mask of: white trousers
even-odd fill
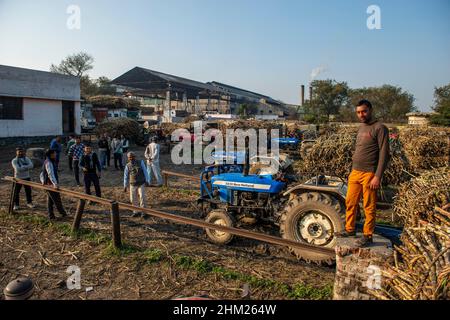
[[[162,184],[162,179],[161,172],[160,168],[159,161],[155,162],[147,162],[147,171],[149,176],[150,184],[152,181],[152,171],[157,181],[157,184],[160,185]]]
[[[143,208],[147,207],[146,206],[145,184],[144,184],[140,186],[131,186],[130,184],[130,201],[133,206],[139,206]],[[138,213],[138,211],[133,211],[133,213]]]

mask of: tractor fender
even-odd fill
[[[340,190],[340,188],[328,186],[318,185],[309,185],[301,184],[292,187],[287,190],[283,193],[283,196],[288,196],[292,194],[296,194],[313,191],[318,192],[329,194],[334,196],[339,200],[345,203],[345,197]]]

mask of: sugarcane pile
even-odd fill
[[[421,175],[400,187],[400,191],[394,204],[394,211],[404,222],[404,229],[401,237],[402,245],[395,248],[395,265],[385,267],[382,274],[386,282],[384,287],[380,290],[370,292],[379,299],[450,299],[450,172],[446,167],[425,172]]]
[[[280,135],[283,126],[280,122],[274,121],[249,120],[227,120],[225,121],[221,121],[219,126],[219,130],[221,130],[224,135],[227,129],[240,129],[244,130],[253,129],[257,130],[260,129],[267,129],[269,133],[271,129],[280,129]]]
[[[112,118],[102,122],[94,129],[94,133],[99,136],[105,133],[112,137],[120,137],[120,135],[123,135],[127,138],[137,143],[141,143],[143,139],[142,131],[140,126],[138,122],[132,119],[128,118]]]
[[[417,172],[421,170],[425,170],[447,166],[449,165],[450,135],[450,130],[445,128],[425,127],[420,127],[416,128],[406,128],[400,132],[399,138],[404,148],[406,154],[414,171]]]
[[[318,138],[319,137],[319,133],[315,130],[303,130],[302,132],[302,136],[303,140],[314,140]]]
[[[324,135],[318,138],[315,142],[309,149],[304,158],[294,163],[294,169],[302,175],[309,176],[313,176],[320,173],[344,178],[347,177],[351,170],[352,157],[355,141],[356,143],[356,135],[348,133],[342,130],[340,132],[329,135]]]
[[[186,123],[182,122],[184,123],[162,123],[161,125],[161,129],[163,133],[164,136],[168,136],[170,137],[175,130],[180,129],[185,129],[189,131],[190,127],[190,123]]]
[[[98,107],[118,108],[135,109],[139,107],[141,103],[137,100],[133,99],[107,95],[98,95],[96,96],[92,96],[88,98],[87,97],[87,102],[92,104],[93,106]]]
[[[357,127],[345,127],[339,129],[336,133],[326,134],[318,138],[304,158],[294,163],[294,169],[301,175],[307,177],[323,174],[339,177],[346,180],[351,171],[353,153],[355,148]],[[396,185],[402,182],[407,181],[411,178],[409,162],[404,153],[398,140],[394,139],[390,141],[390,151],[391,159],[385,172],[382,181],[384,185],[392,184]]]

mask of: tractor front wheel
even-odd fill
[[[209,212],[205,220],[205,221],[210,223],[229,227],[233,227],[235,222],[233,218],[223,210],[214,210]],[[223,245],[227,244],[232,241],[234,237],[232,234],[225,232],[213,229],[206,229],[206,233],[212,242]]]

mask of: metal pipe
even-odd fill
[[[175,176],[184,178],[190,180],[196,181],[200,181],[200,179],[199,177],[187,175],[179,173],[163,170],[162,169],[162,174],[164,175],[171,176]]]
[[[115,240],[115,245],[120,246],[120,220],[118,219],[118,208],[128,209],[128,210],[145,212],[153,216],[163,219],[195,226],[207,229],[212,229],[230,233],[234,235],[278,245],[302,249],[326,255],[333,258],[335,257],[335,251],[331,248],[316,246],[291,240],[284,239],[277,237],[245,230],[233,227],[229,227],[211,223],[205,221],[181,216],[148,208],[137,207],[130,204],[113,201],[62,188],[55,189],[55,188],[29,181],[18,179],[11,177],[5,177],[3,180],[31,186],[37,189],[53,191],[73,197],[110,205],[112,217],[112,229]],[[116,227],[119,223],[119,228]]]
[[[135,207],[135,206],[128,204],[119,202],[119,207],[124,209],[133,210],[138,209],[151,215],[159,218],[173,221],[177,223],[182,223],[208,229],[213,229],[229,233],[246,238],[257,240],[277,245],[287,246],[307,250],[318,253],[327,255],[334,258],[335,256],[335,251],[331,248],[315,246],[300,242],[280,238],[273,236],[232,227],[209,223],[205,221],[186,217],[160,211],[148,208]]]
[[[60,193],[60,194],[69,196],[73,198],[82,199],[88,200],[93,202],[107,205],[111,205],[114,201],[108,199],[102,198],[71,190],[63,188],[54,189],[54,187],[47,185],[43,185],[39,183],[23,180],[7,176],[2,179],[3,180],[15,183],[21,183],[19,184],[30,186],[34,188],[48,191],[52,191]]]

